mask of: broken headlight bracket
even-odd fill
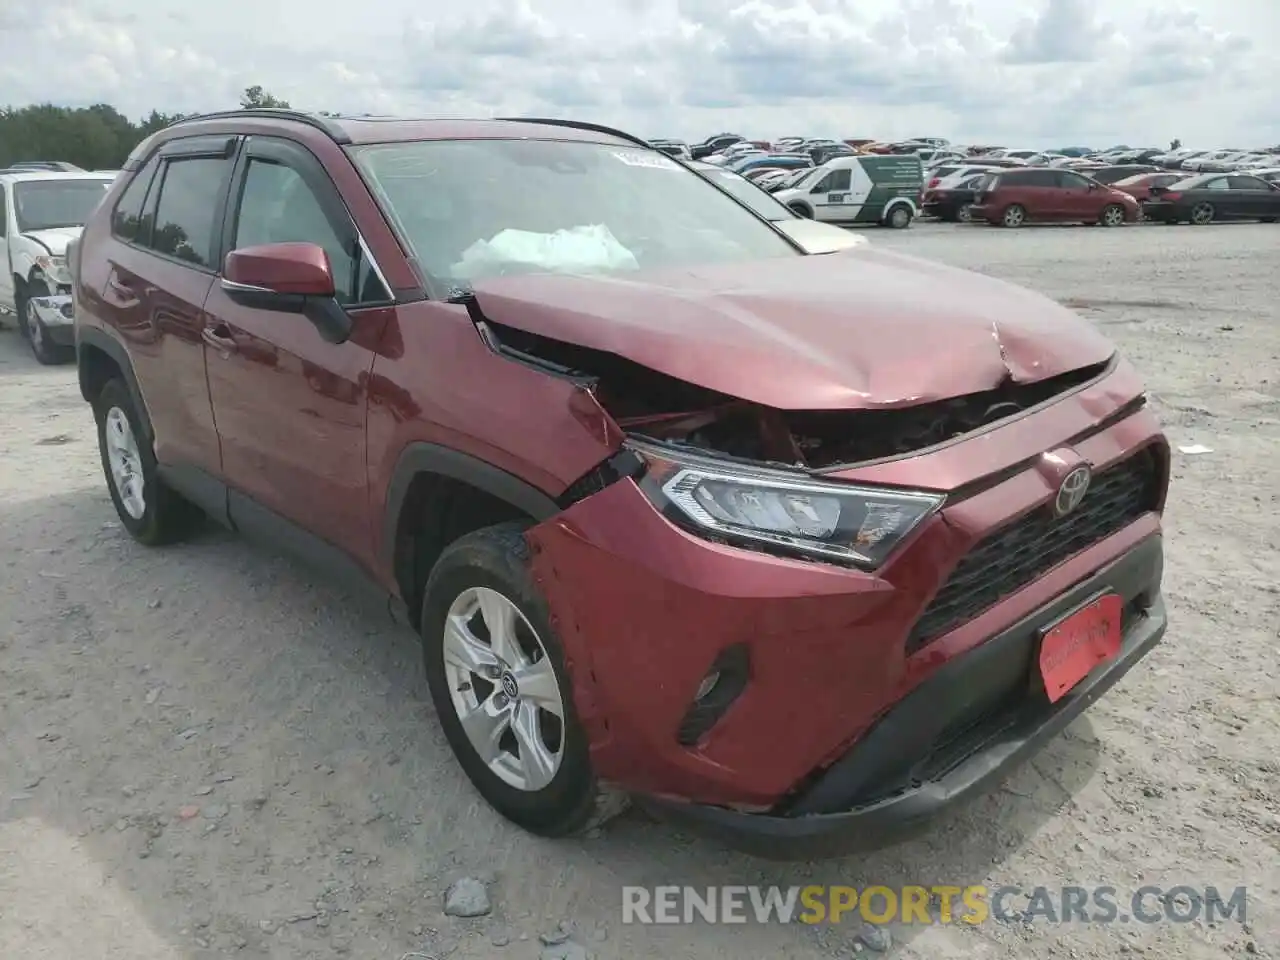
[[[556,499],[559,506],[564,509],[602,490],[621,479],[628,478],[637,479],[645,472],[647,465],[643,457],[635,451],[628,448],[624,448],[575,481]]]

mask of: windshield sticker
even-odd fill
[[[631,166],[667,170],[680,170],[680,164],[661,153],[650,154],[637,151],[633,152],[614,151],[613,155],[623,163]]]

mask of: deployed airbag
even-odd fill
[[[634,255],[617,240],[606,225],[592,225],[559,230],[552,234],[538,233],[514,229],[504,229],[488,241],[477,241],[464,251],[460,261],[451,268],[455,277],[470,280],[513,273],[537,271],[577,274],[639,269],[639,264]]]

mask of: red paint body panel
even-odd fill
[[[1078,555],[908,659],[902,655],[907,633],[952,568],[987,532],[1052,499],[1057,489],[1032,468],[942,511],[877,575],[708,543],[678,529],[656,511],[634,483],[622,481],[531,531],[534,567],[573,665],[576,701],[592,735],[594,761],[602,777],[617,779],[636,790],[721,805],[767,808],[811,771],[837,757],[894,703],[939,667],[1041,606],[1077,580],[1161,529],[1156,512]],[[698,685],[719,650],[736,641],[751,645],[753,682],[697,750],[678,747],[673,735]],[[1150,444],[1168,453],[1152,415],[1141,411],[1114,428],[1080,443],[1075,449],[1098,469]]]
[[[231,282],[260,287],[284,294],[320,296],[333,296],[334,280],[328,257],[322,247],[309,243],[290,242],[242,248],[227,253],[223,276]]]
[[[399,307],[384,334],[371,374],[368,412],[369,482],[375,517],[385,509],[387,491],[399,457],[410,443],[420,441],[443,445],[467,453],[522,478],[553,497],[618,449],[623,437],[591,395],[573,383],[497,355],[484,343],[462,306],[423,302]],[[384,582],[391,584],[390,571],[384,571]]]
[[[374,350],[391,315],[390,309],[356,312],[351,338],[341,346],[325,342],[310,321],[301,315],[248,308],[231,301],[216,283],[209,297],[208,317],[236,347],[230,351],[207,350],[208,391],[215,413],[222,454],[221,474],[229,485],[333,545],[340,546],[369,571],[374,571],[371,506],[366,463],[366,412]]]
[[[204,344],[200,335],[206,324],[205,301],[214,282],[213,275],[174,261],[146,255],[131,247],[113,243],[110,258],[91,258],[83,264],[82,283],[77,295],[80,315],[99,316],[127,345],[156,434],[156,456],[163,461],[185,462],[216,473],[220,465],[218,442],[205,377]]]
[[[690,383],[773,407],[787,410],[894,407],[993,389],[1008,375],[1027,383],[1107,360],[1115,350],[1101,334],[1049,298],[993,278],[872,247],[860,247],[843,253],[837,265],[827,258],[799,256],[734,266],[645,273],[629,278],[603,279],[545,275],[493,279],[475,285],[484,312],[496,322],[567,342],[617,354]]]

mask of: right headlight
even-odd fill
[[[782,471],[754,468],[642,444],[631,445],[649,466],[640,486],[652,502],[672,520],[722,539],[857,565],[865,570],[880,567],[912,530],[940,508],[945,498],[940,494],[828,482]]]

